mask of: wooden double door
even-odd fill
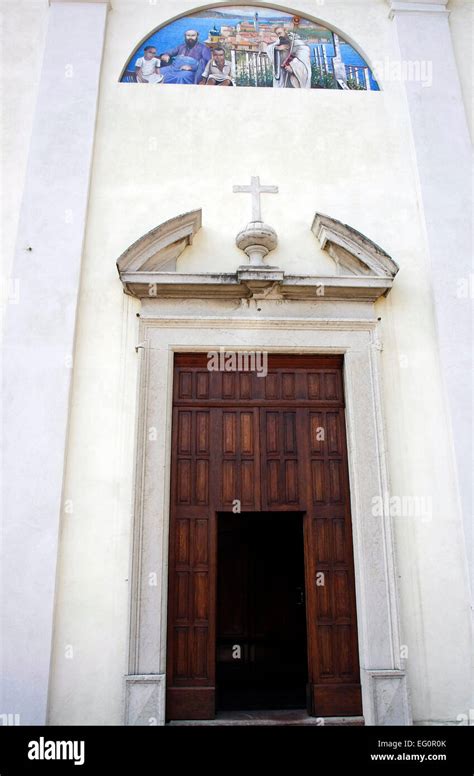
[[[318,716],[360,715],[361,711],[353,557],[343,393],[342,356],[269,356],[266,377],[250,371],[210,371],[206,354],[176,354],[174,368],[171,505],[169,557],[167,671],[167,719],[213,719],[217,708],[290,708],[307,706],[309,713]]]

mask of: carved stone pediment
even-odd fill
[[[322,249],[327,251],[336,264],[338,275],[348,275],[386,277],[394,278],[399,268],[390,256],[381,248],[362,234],[350,226],[328,216],[316,212],[312,227],[312,231],[319,241]]]
[[[195,210],[168,221],[152,230],[133,244],[117,261],[118,272],[126,293],[143,299],[153,297],[206,299],[210,298],[233,299],[245,302],[307,300],[331,300],[374,301],[389,291],[398,268],[394,261],[377,245],[352,228],[326,216],[317,213],[312,227],[324,250],[328,251],[336,263],[337,271],[336,275],[288,275],[282,269],[268,265],[243,265],[233,273],[182,273],[176,271],[176,260],[201,226],[201,210]]]
[[[188,245],[192,244],[194,236],[201,227],[202,221],[202,211],[198,209],[175,217],[154,228],[131,245],[118,259],[117,266],[122,282],[126,282],[125,279],[129,273],[175,272],[177,259]]]

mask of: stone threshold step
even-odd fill
[[[359,716],[355,717],[310,717],[305,710],[275,710],[249,711],[218,712],[215,719],[205,720],[174,720],[166,724],[170,726],[297,726],[316,726],[320,727],[339,726],[364,726],[364,718]]]

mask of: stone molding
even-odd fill
[[[202,226],[202,213],[200,209],[185,213],[170,219],[151,230],[136,241],[124,251],[117,261],[117,268],[127,293],[135,294],[127,288],[127,283],[122,278],[130,274],[139,275],[153,274],[159,272],[175,272],[177,259],[188,245],[192,244],[195,235]]]
[[[117,262],[118,271],[125,293],[142,299],[151,297],[192,298],[234,298],[243,302],[269,296],[282,301],[295,299],[312,300],[322,297],[333,300],[344,299],[374,301],[388,292],[398,271],[398,266],[385,251],[355,229],[327,216],[316,213],[312,228],[323,249],[327,251],[336,264],[336,276],[288,275],[278,267],[243,265],[234,273],[176,273],[176,260],[201,226],[201,209],[174,218],[157,227],[138,240],[120,256]]]
[[[393,19],[396,14],[403,13],[436,13],[445,15],[449,15],[450,11],[446,9],[447,4],[447,0],[418,0],[416,3],[412,0],[387,0],[390,6],[389,14],[389,18]]]
[[[269,273],[263,272],[260,278],[256,271],[251,278],[247,279],[241,273],[153,273],[127,272],[120,276],[126,292],[140,298],[159,297],[208,299],[213,298],[248,300],[257,298],[258,292],[273,289],[273,297],[282,300],[316,300],[322,297],[326,299],[348,299],[366,301],[375,301],[390,290],[393,284],[393,278],[379,277],[285,275],[283,271],[278,272],[284,278],[275,280],[266,277]]]
[[[167,575],[170,484],[173,357],[175,352],[207,351],[231,345],[235,350],[254,348],[283,353],[343,353],[345,358],[344,377],[347,412],[346,420],[350,478],[360,664],[365,725],[411,725],[411,715],[403,662],[400,657],[397,584],[390,515],[375,517],[370,510],[373,497],[389,489],[380,382],[380,350],[379,327],[371,302],[321,302],[321,317],[315,320],[313,303],[297,301],[290,303],[300,319],[293,318],[271,298],[262,305],[263,317],[257,317],[226,299],[214,299],[204,310],[198,300],[175,299],[143,299],[140,321],[140,380],[136,448],[135,497],[130,605],[129,675],[125,677],[125,725],[150,725],[150,718],[164,725],[167,622]],[[149,569],[160,569],[158,587],[150,588],[148,579]],[[160,445],[150,441],[148,431],[152,427],[160,428]]]
[[[322,249],[327,251],[336,264],[339,275],[373,276],[393,279],[397,273],[399,268],[389,255],[378,245],[350,226],[328,216],[316,213],[313,221],[312,230],[319,241]]]

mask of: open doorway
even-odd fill
[[[308,675],[303,529],[303,513],[285,512],[220,513],[217,520],[218,532],[216,653],[216,709],[226,710],[285,709],[306,708]]]

